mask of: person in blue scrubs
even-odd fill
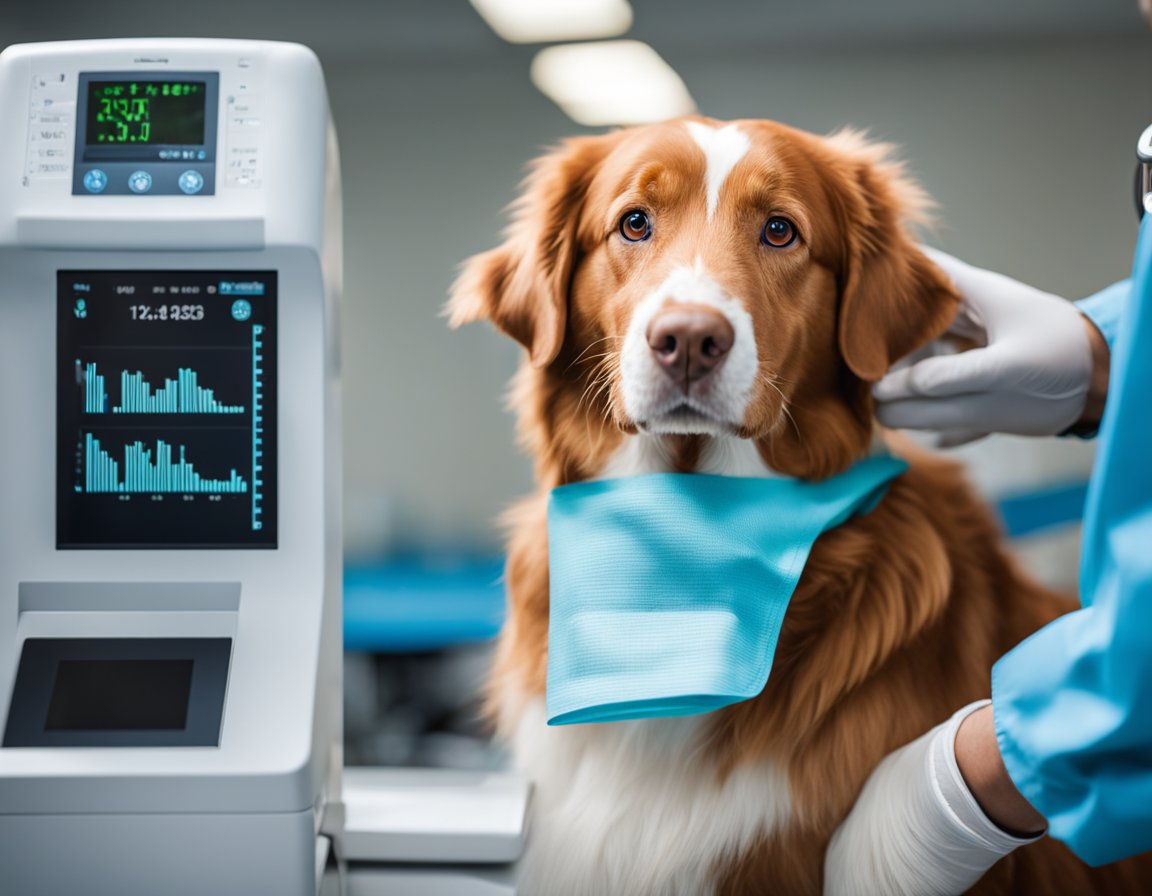
[[[853,810],[832,839],[826,862],[826,894],[961,894],[1004,854],[1046,833],[1063,841],[1085,862],[1099,866],[1152,848],[1152,514],[1152,214],[1141,223],[1132,277],[1076,305],[936,252],[932,257],[953,278],[964,300],[955,331],[982,339],[986,347],[961,354],[927,358],[892,372],[875,386],[879,420],[889,426],[938,431],[943,443],[957,444],[990,432],[1093,435],[1098,425],[1097,450],[1085,511],[1080,583],[1081,609],[1051,623],[1004,656],[992,669],[991,699],[960,709],[951,719],[887,757],[870,777]]]

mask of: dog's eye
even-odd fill
[[[761,237],[761,243],[774,248],[785,248],[791,245],[796,241],[798,234],[796,229],[792,222],[785,218],[777,216],[773,216],[768,219],[762,230]]]
[[[632,211],[625,214],[620,220],[619,231],[625,240],[632,242],[639,242],[647,239],[652,233],[651,223],[647,214],[641,211]]]

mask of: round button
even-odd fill
[[[105,172],[99,169],[91,169],[84,174],[83,181],[84,186],[90,193],[99,193],[103,192],[107,185],[107,176]]]
[[[151,189],[152,183],[152,177],[147,171],[139,170],[132,173],[128,179],[128,185],[131,191],[138,194],[146,193]]]
[[[233,304],[231,308],[231,312],[234,319],[238,321],[245,321],[249,319],[251,315],[251,305],[247,300],[241,299],[237,299]]]
[[[185,194],[192,195],[198,193],[203,188],[204,182],[203,176],[198,172],[194,170],[187,170],[181,174],[178,180],[178,184],[180,188]]]

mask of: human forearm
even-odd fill
[[[955,741],[955,755],[957,764],[968,788],[988,818],[1007,832],[1019,836],[1032,836],[1045,830],[1046,821],[1019,792],[1010,778],[999,751],[994,725],[993,709],[990,705],[977,710],[965,718],[958,730]]]
[[[973,799],[953,754],[958,728],[976,708],[974,703],[915,741],[889,754],[873,772],[851,812],[832,837],[825,863],[825,896],[955,896],[968,890],[997,860],[1033,838],[1013,835],[996,826]]]

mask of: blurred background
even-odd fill
[[[531,466],[515,447],[513,419],[503,406],[504,387],[519,360],[519,347],[481,326],[451,333],[438,315],[460,260],[495,244],[526,162],[561,137],[600,129],[576,121],[540,89],[584,92],[564,102],[581,120],[617,124],[663,109],[664,100],[645,93],[639,111],[621,106],[660,60],[673,84],[671,112],[688,105],[716,118],[768,117],[824,134],[850,124],[900,146],[911,170],[939,203],[939,227],[925,238],[947,251],[1073,299],[1085,296],[1128,274],[1136,231],[1133,192],[1134,142],[1152,118],[1152,40],[1133,0],[872,0],[709,0],[611,0],[608,25],[520,34],[486,8],[487,21],[469,0],[199,0],[197,4],[55,0],[51,3],[6,3],[0,10],[0,44],[80,38],[171,36],[237,37],[296,41],[312,47],[323,62],[341,147],[345,195],[344,383],[348,753],[350,762],[484,766],[500,760],[486,745],[475,701],[503,606],[499,582],[502,533],[493,522],[505,506],[531,488]],[[1051,585],[1074,589],[1079,508],[1092,455],[1091,442],[996,438],[957,451],[984,492],[999,504],[1021,560]],[[595,37],[642,42],[649,50],[637,57],[600,56],[579,65],[550,51]],[[594,0],[570,0],[565,6],[591,8]],[[552,0],[535,0],[536,19]]]

